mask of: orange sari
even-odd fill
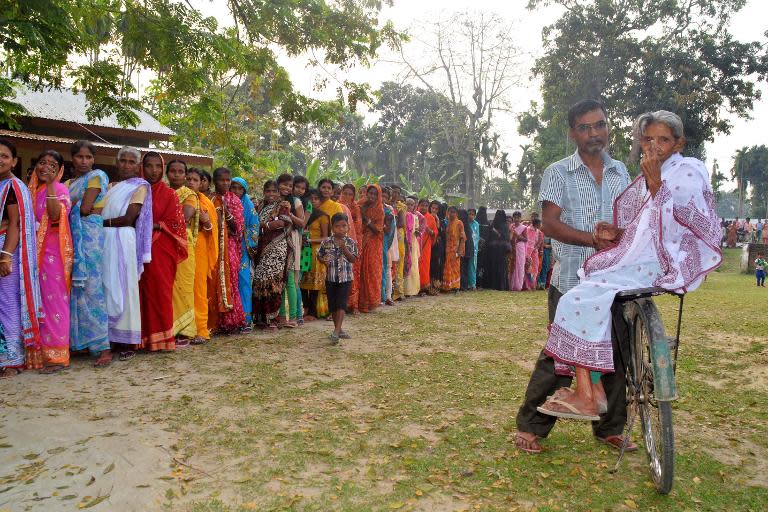
[[[361,216],[364,225],[362,237],[362,247],[359,260],[360,264],[360,280],[358,306],[361,312],[369,312],[375,310],[381,302],[382,275],[383,269],[383,245],[384,211],[380,185],[370,185],[377,190],[377,198],[375,204],[368,204],[366,200],[362,200],[359,204],[361,208]],[[368,223],[377,231],[375,232],[367,227]]]
[[[218,258],[218,219],[215,207],[209,198],[202,193],[198,193],[201,211],[205,211],[209,216],[211,224],[211,230],[199,230],[195,249],[195,270],[194,293],[195,321],[197,328],[197,335],[206,340],[210,340],[210,331],[208,325],[209,308],[208,291],[208,282],[213,278]]]
[[[457,219],[449,222],[446,231],[446,250],[444,266],[443,283],[443,290],[448,291],[459,289],[461,284],[460,265],[461,258],[465,251],[465,244],[460,242],[464,233],[464,227],[462,221]],[[459,256],[455,256],[458,252]]]
[[[433,234],[429,234],[426,229],[423,232],[421,242],[421,254],[419,262],[420,286],[422,290],[429,287],[430,281],[431,259],[432,247],[435,241],[438,232],[437,221],[431,213],[425,213],[424,218],[426,228],[432,230]]]

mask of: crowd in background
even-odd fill
[[[729,220],[721,219],[722,237],[722,244],[726,247],[732,248],[736,247],[737,243],[757,243],[768,244],[768,231],[765,227],[765,223],[763,219],[757,219],[754,224],[749,217],[741,221],[738,217],[733,220]]]
[[[526,222],[519,211],[510,216],[498,209],[489,224],[486,209],[461,209],[427,198],[405,197],[400,186],[337,184],[326,178],[313,185],[304,177],[285,174],[262,184],[260,194],[254,194],[247,181],[222,167],[210,174],[178,160],[165,162],[161,154],[124,147],[117,154],[117,178],[111,182],[104,171],[94,168],[96,150],[89,141],[78,141],[71,147],[72,178],[62,183],[65,159],[54,150],[39,155],[27,185],[13,175],[17,150],[10,141],[0,140],[0,302],[0,366],[3,376],[17,375],[23,368],[54,372],[68,366],[71,352],[91,353],[97,366],[109,365],[115,354],[124,361],[140,350],[155,352],[208,342],[214,334],[246,333],[254,329],[298,328],[306,322],[329,317],[328,283],[341,280],[349,284],[345,310],[353,314],[369,313],[407,298],[481,288],[520,291],[547,287],[552,266],[550,245],[534,212]],[[337,220],[345,221],[339,240],[349,239],[355,253],[349,271],[329,267],[322,245],[330,239]]]

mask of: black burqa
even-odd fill
[[[506,220],[506,213],[502,210],[497,210],[489,230],[488,239],[486,246],[485,269],[485,287],[490,289],[499,290],[508,290],[509,286],[508,280],[507,263],[507,255],[511,250],[509,231]]]
[[[488,239],[490,231],[490,227],[487,216],[487,208],[483,206],[478,209],[476,219],[480,227],[480,239],[476,250],[478,255],[477,260],[477,277],[476,279],[477,287],[485,289],[487,248]]]

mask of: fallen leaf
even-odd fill
[[[627,507],[631,509],[636,510],[638,509],[638,505],[637,504],[634,500],[630,499],[626,499],[625,498],[624,503]]]
[[[55,448],[47,450],[47,453],[54,455],[65,451],[68,449],[65,447],[59,447]]]
[[[109,466],[107,466],[103,472],[104,476],[105,475],[111,472],[115,467],[115,465],[113,461]]]
[[[89,486],[95,483],[95,478],[96,477],[92,476],[91,477],[86,485],[87,486]]]
[[[109,494],[103,496],[99,496],[89,501],[78,504],[78,508],[82,509],[94,507],[105,500],[109,498]]]
[[[405,503],[401,502],[393,502],[389,504],[389,509],[392,510],[396,510],[401,508],[405,506]]]

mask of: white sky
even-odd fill
[[[380,20],[391,20],[398,30],[404,30],[414,25],[452,12],[469,10],[482,11],[492,11],[516,23],[516,34],[518,43],[522,50],[531,56],[527,58],[531,64],[536,57],[542,53],[541,40],[541,29],[555,21],[561,12],[559,7],[542,8],[532,12],[525,9],[528,0],[395,0],[395,6],[383,9]],[[395,58],[383,50],[380,61],[368,68],[358,67],[349,71],[340,72],[330,68],[323,69],[307,67],[305,59],[282,59],[282,63],[288,70],[297,88],[303,92],[314,96],[335,97],[336,80],[350,79],[371,84],[375,90],[383,81],[392,80],[401,68],[389,62]],[[713,161],[717,158],[721,169],[728,177],[734,151],[741,147],[766,143],[765,133],[768,126],[768,86],[761,82],[758,86],[766,98],[756,103],[751,119],[747,120],[729,116],[733,123],[733,129],[730,135],[718,135],[713,142],[707,144],[707,164],[710,169]],[[763,0],[748,0],[747,6],[732,19],[731,30],[736,38],[745,41],[761,40],[766,27],[764,20],[766,9]],[[516,166],[521,154],[519,146],[527,141],[517,134],[514,114],[504,114],[495,118],[496,129],[501,133],[505,151],[509,151],[512,164]],[[515,110],[522,112],[528,109],[530,101],[540,99],[538,83],[528,81],[525,87],[515,90],[512,98]],[[228,22],[220,16],[226,11],[225,1],[221,0],[195,0],[191,2],[206,14],[219,17],[222,23]],[[320,94],[314,89],[318,79],[329,78],[328,88]]]

